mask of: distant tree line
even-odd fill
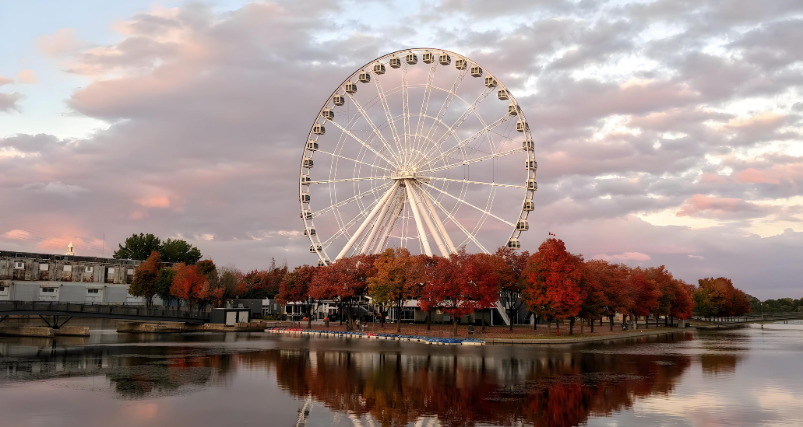
[[[778,313],[799,312],[803,312],[803,298],[797,299],[797,300],[790,298],[772,299],[768,299],[763,302],[753,296],[747,295],[752,312],[754,315],[763,313],[767,314]]]
[[[130,295],[144,297],[147,306],[151,306],[155,297],[158,297],[170,306],[175,301],[190,309],[202,309],[209,306],[221,307],[226,300],[239,298],[248,299],[257,299],[274,298],[278,292],[280,283],[287,273],[287,266],[277,268],[273,259],[268,270],[253,270],[249,272],[243,272],[232,266],[217,267],[211,259],[203,260],[191,265],[179,263],[170,268],[164,267],[162,256],[159,252],[154,250],[144,263],[135,269],[134,277],[129,289]]]

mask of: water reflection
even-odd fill
[[[265,366],[275,371],[279,387],[300,398],[308,396],[330,409],[363,417],[369,415],[383,425],[405,425],[423,417],[435,417],[445,426],[474,425],[478,423],[509,425],[521,422],[537,426],[570,426],[582,423],[591,415],[604,415],[630,407],[637,398],[652,395],[666,395],[673,390],[676,380],[692,364],[689,357],[674,357],[669,360],[663,356],[646,357],[642,356],[570,353],[554,357],[504,359],[470,356],[406,355],[399,353],[364,353],[279,350],[239,355],[238,359],[248,366]]]
[[[244,382],[242,373],[260,379],[259,388],[278,388],[295,399],[314,402],[313,416],[327,410],[356,419],[369,419],[382,426],[409,425],[428,419],[445,426],[503,425],[570,426],[586,423],[592,417],[614,416],[651,397],[667,398],[675,392],[686,372],[698,377],[700,370],[688,368],[699,361],[704,376],[732,375],[743,358],[741,350],[751,345],[750,336],[721,333],[638,339],[625,344],[554,348],[516,347],[445,347],[393,342],[299,339],[276,339],[262,335],[222,335],[146,336],[139,340],[133,335],[54,339],[24,338],[0,339],[0,384],[72,377],[105,378],[109,392],[119,399],[152,399],[181,394],[187,395],[216,386],[228,390],[220,398],[227,406],[242,398]],[[281,406],[271,410],[295,412],[296,408]],[[277,404],[266,400],[265,407]]]

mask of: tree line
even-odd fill
[[[191,309],[222,305],[227,298],[276,298],[280,304],[296,303],[305,310],[310,323],[316,307],[326,301],[335,301],[347,322],[347,329],[353,330],[358,307],[370,298],[374,313],[384,320],[391,309],[396,309],[397,331],[400,331],[401,313],[409,301],[417,301],[417,307],[427,313],[428,329],[436,312],[451,316],[455,334],[460,317],[500,305],[510,319],[524,306],[530,316],[535,316],[534,327],[543,319],[551,333],[552,323],[557,329],[562,321],[567,321],[571,335],[578,320],[582,331],[586,323],[594,331],[594,321],[606,318],[612,331],[617,313],[637,325],[642,318],[648,328],[647,319],[664,317],[665,323],[691,318],[692,312],[705,317],[739,316],[751,312],[750,296],[733,286],[728,278],[703,278],[695,286],[675,277],[663,266],[645,268],[628,266],[597,259],[586,260],[580,255],[570,253],[561,239],[550,237],[532,254],[503,247],[492,254],[468,254],[464,248],[447,257],[414,255],[404,248],[387,249],[380,254],[345,257],[321,268],[302,264],[291,271],[285,266],[277,268],[273,260],[270,269],[243,272],[229,266],[218,268],[211,259],[164,269],[161,253],[154,250],[145,262],[137,268],[130,289],[131,295],[144,297],[149,306],[156,296],[169,303],[175,300]]]
[[[337,301],[348,315],[349,329],[353,328],[354,308],[368,296],[382,318],[389,308],[395,308],[399,314],[407,301],[417,300],[419,309],[428,313],[428,328],[435,310],[451,315],[456,335],[458,320],[463,316],[501,304],[510,319],[524,305],[536,321],[545,320],[550,330],[553,322],[559,328],[559,321],[568,321],[570,335],[579,320],[582,327],[587,323],[593,333],[594,321],[607,317],[612,331],[615,315],[619,314],[637,322],[652,315],[656,319],[663,315],[665,322],[691,317],[696,301],[714,301],[715,312],[705,309],[700,315],[740,315],[749,313],[750,305],[742,303],[746,294],[732,286],[732,282],[725,278],[700,279],[698,287],[674,277],[665,267],[635,268],[602,260],[584,260],[582,256],[568,252],[562,240],[550,236],[534,254],[500,247],[495,254],[467,254],[464,249],[448,257],[412,255],[404,248],[388,249],[377,255],[360,255],[340,259],[330,265],[321,267],[300,266],[291,271],[280,284],[278,299],[283,305],[289,302],[306,303],[310,323],[314,306],[324,301]],[[400,328],[401,315],[397,315],[397,332]]]
[[[158,297],[170,305],[175,301],[191,310],[196,309],[200,310],[210,306],[221,307],[226,300],[239,298],[246,299],[257,299],[274,298],[278,292],[280,283],[287,274],[287,266],[277,267],[273,259],[268,270],[253,270],[246,273],[231,266],[217,267],[212,260],[203,260],[191,265],[180,263],[170,268],[164,266],[161,255],[158,251],[153,251],[146,261],[136,268],[129,292],[133,296],[143,297],[147,306],[151,306],[155,297]]]

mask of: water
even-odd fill
[[[803,426],[803,329],[752,329],[679,333],[672,336],[633,339],[615,344],[591,344],[571,347],[437,346],[403,342],[288,337],[262,333],[165,335],[115,334],[113,321],[86,321],[93,329],[90,338],[63,337],[54,339],[0,337],[0,426],[292,426],[303,420],[310,426],[472,426],[477,425],[598,426],[660,425],[664,426],[751,425]]]

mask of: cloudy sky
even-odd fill
[[[61,253],[72,239],[79,255],[100,255],[136,231],[187,239],[218,263],[249,269],[267,266],[272,256],[291,265],[316,262],[301,231],[297,199],[298,160],[312,121],[328,95],[358,67],[388,52],[416,46],[433,46],[462,53],[490,68],[515,94],[532,127],[539,165],[536,210],[530,217],[531,230],[522,237],[523,248],[534,250],[550,231],[564,239],[572,252],[642,266],[664,264],[676,275],[690,282],[705,276],[725,276],[758,298],[803,297],[803,42],[803,3],[798,0],[516,1],[495,2],[466,0],[345,2],[341,1],[216,2],[75,0],[71,2],[35,1],[0,3],[0,113],[0,249]]]

